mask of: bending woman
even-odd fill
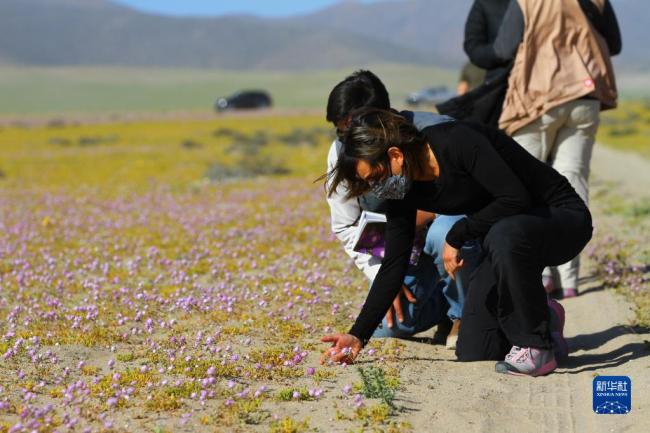
[[[448,122],[426,128],[420,132],[397,113],[373,109],[364,109],[354,115],[335,168],[330,173],[329,193],[344,181],[352,198],[371,190],[378,196],[388,198],[385,257],[363,307],[349,333],[326,336],[322,341],[334,343],[323,355],[323,359],[351,362],[366,343],[400,289],[407,268],[415,227],[415,216],[418,209],[449,215],[467,214],[448,231],[443,256],[445,268],[451,276],[465,264],[459,254],[460,247],[467,241],[479,239],[486,254],[470,282],[456,354],[461,361],[495,359],[497,372],[536,376],[552,372],[557,365],[553,350],[549,308],[546,295],[539,276],[545,266],[560,264],[579,254],[592,235],[591,216],[585,204],[565,178],[550,167],[534,158],[509,137],[496,129],[460,121]],[[561,338],[561,325],[555,336]]]

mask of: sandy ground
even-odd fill
[[[599,282],[588,276],[581,280],[581,297],[562,301],[567,313],[565,333],[572,353],[568,363],[549,376],[540,378],[526,378],[494,374],[492,362],[462,364],[453,361],[453,354],[440,346],[408,342],[401,375],[404,388],[400,394],[398,404],[405,407],[408,414],[400,417],[408,420],[417,432],[581,432],[650,432],[650,355],[649,334],[629,326],[634,317],[632,306],[611,290],[604,290]],[[597,145],[592,166],[595,179],[639,197],[649,195],[650,163],[637,156],[620,152]],[[592,383],[595,375],[628,375],[632,381],[632,412],[626,415],[596,415],[592,409]],[[584,269],[582,275],[589,275],[589,269]]]
[[[404,363],[402,378],[405,388],[401,394],[402,400],[398,402],[412,412],[406,417],[413,425],[416,432],[442,431],[489,432],[646,432],[650,423],[650,352],[644,342],[649,336],[637,333],[627,325],[634,316],[629,305],[609,291],[602,290],[595,281],[582,286],[583,296],[563,302],[567,313],[566,336],[572,352],[568,363],[549,376],[535,379],[501,375],[493,372],[493,362],[465,364],[454,362],[452,354],[441,347],[408,342],[404,357],[413,361]],[[633,388],[633,409],[629,415],[596,415],[592,409],[592,383],[595,375],[623,375],[631,377]]]

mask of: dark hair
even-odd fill
[[[389,158],[387,152],[390,147],[396,147],[400,149],[404,156],[403,174],[411,179],[424,171],[427,161],[425,154],[427,143],[426,139],[413,124],[396,112],[371,108],[363,108],[352,113],[351,125],[342,138],[342,148],[335,167],[326,175],[325,186],[330,197],[341,183],[345,182],[348,191],[346,199],[360,196],[369,191],[371,181],[378,180],[389,170]],[[378,173],[365,180],[360,178],[357,173],[357,165],[360,160],[366,161],[370,166],[373,173]]]
[[[388,93],[384,85],[376,75],[367,70],[358,70],[346,78],[335,86],[330,93],[328,99],[326,120],[335,124],[349,116],[352,111],[364,107],[372,107],[387,110],[391,107]]]

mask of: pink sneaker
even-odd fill
[[[562,291],[562,298],[564,299],[577,297],[578,295],[578,293],[577,289],[573,288],[563,288]]]
[[[506,355],[505,360],[508,361],[512,360],[516,355],[518,355],[521,348],[517,346],[513,346],[508,354]]]
[[[548,350],[532,348],[519,348],[519,350],[512,353],[515,348],[513,348],[504,361],[500,361],[496,363],[495,368],[496,372],[500,373],[535,377],[547,374],[553,371],[557,366],[552,350]]]
[[[545,290],[548,295],[552,294],[555,290],[554,281],[553,283],[553,278],[549,276],[542,276],[542,282]]]
[[[554,355],[556,359],[561,362],[565,361],[568,357],[569,351],[568,345],[563,335],[563,331],[565,323],[565,311],[562,305],[554,299],[548,299],[547,302],[550,312],[550,324],[549,326],[553,344]]]

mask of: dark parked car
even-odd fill
[[[444,86],[440,86],[436,87],[426,88],[410,94],[406,101],[410,105],[414,106],[421,105],[433,105],[438,104],[456,96],[456,93]]]
[[[216,100],[215,107],[216,111],[223,111],[233,109],[250,109],[267,108],[272,105],[272,100],[270,96],[266,91],[258,90],[247,90],[243,91],[240,91],[228,97],[223,97]]]

